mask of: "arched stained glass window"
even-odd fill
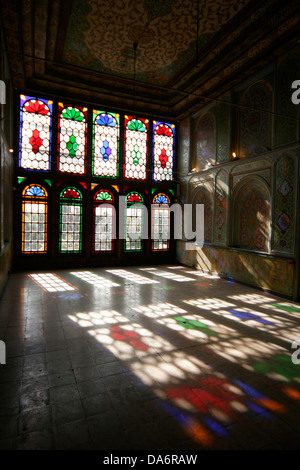
[[[175,141],[175,125],[156,121],[153,121],[153,181],[169,181],[173,180],[174,159]]]
[[[48,214],[47,194],[46,190],[39,184],[32,184],[24,188],[22,195],[22,253],[47,253],[47,212]]]
[[[126,211],[125,216],[125,251],[141,251],[143,247],[142,237],[143,235],[143,218],[144,214],[142,205],[143,203],[143,198],[139,193],[135,192],[131,192],[127,195],[126,200],[127,206],[125,210]]]
[[[61,192],[60,199],[59,244],[59,251],[62,253],[76,253],[81,252],[82,248],[82,194],[76,187],[68,187]]]
[[[170,199],[166,194],[160,193],[153,198],[152,213],[152,251],[167,251],[169,248],[170,226],[170,212],[169,208],[170,204]]]
[[[118,175],[119,140],[120,130],[120,116],[116,113],[108,113],[101,111],[93,110],[93,175],[105,177],[117,177]]]
[[[29,96],[21,95],[20,98],[20,137],[19,160],[19,166],[26,169],[48,171],[50,168],[51,134],[52,118],[52,110],[53,102],[50,100],[35,98]]]
[[[94,252],[108,252],[112,251],[114,247],[115,231],[115,219],[114,196],[110,191],[101,189],[95,193],[94,200]]]
[[[124,173],[124,177],[128,179],[142,180],[146,180],[147,176],[147,156],[148,134],[149,121],[146,119],[137,119],[129,116],[125,116],[125,154]]]
[[[64,103],[59,103],[58,138],[58,171],[63,173],[84,174],[85,172],[86,149],[87,145],[87,125],[86,121],[87,117],[87,108],[83,108],[68,106],[64,106]]]

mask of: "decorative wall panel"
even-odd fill
[[[275,203],[274,218],[274,233],[273,250],[280,251],[289,253],[293,253],[294,249],[295,208],[296,186],[296,181],[297,167],[295,159],[291,156],[287,155],[279,158],[276,164],[276,185],[274,199]]]
[[[213,198],[211,194],[210,194],[208,190],[202,187],[198,189],[193,199],[193,204],[204,204],[204,242],[208,243],[212,242],[213,222]]]
[[[260,182],[252,179],[242,186],[235,196],[234,213],[235,222],[234,227],[234,232],[235,246],[248,249],[269,252],[270,230],[270,195],[268,189]]]
[[[214,241],[221,244],[226,244],[227,240],[228,209],[228,203],[229,181],[229,174],[227,170],[222,170],[217,174],[216,181],[215,203],[214,218]]]
[[[239,109],[238,114],[239,140],[239,156],[244,157],[254,156],[267,151],[271,149],[272,145],[272,112],[273,94],[271,86],[266,82],[257,82],[246,90],[241,100],[240,105],[243,107]]]
[[[216,159],[216,126],[215,117],[212,112],[207,112],[204,116],[200,118],[197,128],[196,137],[196,167],[198,171],[206,168],[208,163],[214,163]]]

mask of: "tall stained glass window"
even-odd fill
[[[60,206],[59,249],[60,253],[76,253],[81,252],[82,248],[82,194],[76,187],[68,187],[61,192],[60,199]]]
[[[142,180],[146,180],[147,176],[147,156],[148,134],[149,121],[146,119],[137,119],[129,116],[125,116],[125,154],[124,173],[124,177],[128,179]]]
[[[40,184],[31,184],[24,188],[22,195],[22,253],[47,253],[47,213],[48,209],[47,202],[47,192]]]
[[[63,173],[84,174],[85,172],[86,149],[87,145],[87,108],[83,108],[68,106],[66,106],[62,103],[58,103],[59,112],[58,129],[58,171]]]
[[[119,141],[120,127],[120,116],[116,113],[108,113],[101,111],[93,110],[93,175],[105,177],[118,177],[118,171]]]
[[[175,140],[175,126],[172,124],[162,123],[164,122],[153,121],[153,181],[172,181],[173,179],[174,162]]]
[[[170,212],[169,208],[170,204],[170,199],[166,194],[160,193],[155,196],[153,200],[152,213],[152,251],[165,251],[169,249],[170,219]]]
[[[108,252],[112,251],[114,247],[115,213],[114,202],[114,198],[113,194],[109,191],[105,190],[100,190],[95,193],[94,199],[94,252]]]
[[[26,169],[46,171],[50,169],[51,135],[52,113],[53,102],[50,100],[40,99],[28,96],[20,95],[20,136],[19,159],[19,166]]]
[[[126,198],[127,208],[126,206],[125,223],[125,251],[141,251],[143,247],[142,239],[143,233],[143,207],[136,204],[143,204],[143,198],[139,193],[135,192],[130,192]]]

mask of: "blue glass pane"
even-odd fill
[[[45,197],[45,193],[43,189],[41,187],[37,186],[31,186],[26,190],[25,195],[27,196],[44,197]]]
[[[98,115],[96,119],[96,123],[100,125],[105,125],[111,127],[115,127],[117,124],[116,119],[111,116],[112,115],[106,114],[100,114],[102,115]]]
[[[168,198],[166,196],[162,195],[158,195],[157,197],[156,195],[154,202],[157,204],[169,204]]]

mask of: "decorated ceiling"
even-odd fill
[[[216,97],[234,84],[254,71],[253,66],[254,59],[258,67],[267,63],[284,47],[290,47],[297,37],[296,31],[299,26],[297,15],[298,1],[254,0],[104,0],[13,0],[9,2],[1,0],[1,10],[7,50],[15,88],[50,92],[61,97],[69,96],[88,101],[121,106],[125,109],[135,107],[139,110],[156,113],[174,118],[181,118],[206,98]]]
[[[134,72],[134,43],[136,43],[136,79],[145,82],[166,86],[170,80],[174,79],[195,55],[198,33],[198,47],[202,50],[220,29],[238,12],[247,4],[249,0],[242,0],[235,4],[220,0],[209,0],[200,2],[199,22],[197,30],[197,1],[185,0],[167,0],[121,1],[109,0],[102,2],[95,0],[82,1],[74,0],[63,51],[63,58],[66,62],[102,72],[132,79]]]

